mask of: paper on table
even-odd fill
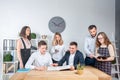
[[[60,66],[54,67],[52,66],[48,67],[47,71],[56,71],[63,70],[70,69],[70,65],[65,65],[67,66]]]

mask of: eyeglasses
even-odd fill
[[[102,40],[104,38],[98,38],[98,40]]]

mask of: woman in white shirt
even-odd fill
[[[65,45],[64,47],[62,37],[60,33],[56,32],[53,39],[52,43],[52,47],[50,53],[51,51],[53,63],[56,63],[61,60],[61,59],[64,55],[65,51]]]

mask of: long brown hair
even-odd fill
[[[30,27],[29,26],[25,26],[21,29],[20,36],[25,38],[26,36],[26,29],[29,28],[30,29]],[[27,39],[30,40],[31,40],[31,35],[30,37],[31,33],[31,31],[30,31],[30,35],[28,37],[27,35]]]
[[[105,33],[106,32],[99,32],[96,39],[96,47],[100,47],[101,44],[98,39],[98,36],[101,35],[103,36],[105,45],[109,46],[107,45],[111,44],[110,40],[109,39]]]
[[[59,44],[60,45],[64,44],[63,43],[62,37],[60,33],[56,32],[54,36],[54,38],[52,42],[53,47],[54,46]],[[60,36],[60,38],[59,43],[56,39],[56,35]]]

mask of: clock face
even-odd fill
[[[60,33],[64,31],[66,24],[65,26],[65,22],[63,18],[57,16],[52,18],[51,18],[48,25],[51,32],[55,33],[58,32]]]

